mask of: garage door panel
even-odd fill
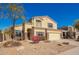
[[[57,34],[53,33],[49,33],[49,40],[59,40],[60,38],[60,34],[55,33]]]

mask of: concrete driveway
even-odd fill
[[[73,45],[77,46],[77,47],[66,51],[59,54],[60,55],[79,55],[79,42],[76,41],[72,39],[64,39],[59,41],[64,42],[68,42]]]

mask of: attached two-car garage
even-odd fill
[[[55,40],[59,40],[61,37],[61,31],[51,31],[53,32],[49,32],[48,35],[48,40],[52,40],[51,41]]]

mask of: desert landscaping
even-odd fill
[[[0,45],[0,55],[53,55],[60,54],[60,53],[74,48],[77,47],[77,46],[69,44],[66,42],[61,42],[53,41],[47,42],[41,41],[38,43],[36,43],[34,44],[29,41],[23,40],[25,41],[19,41],[22,45],[21,46],[13,47],[3,47],[3,44],[6,42],[0,43],[1,47]]]
[[[45,11],[45,9],[47,9],[47,5],[46,5],[46,8],[45,7],[41,8],[40,5],[38,4],[39,7],[42,9],[37,10],[37,8],[36,9],[34,8],[34,10],[33,9],[28,9],[26,8],[27,7],[27,4],[16,4],[16,3],[10,4],[8,3],[8,4],[2,4],[0,6],[1,13],[0,13],[0,19],[1,21],[0,22],[1,22],[1,26],[0,26],[0,55],[59,55],[59,54],[63,54],[63,52],[66,52],[66,53],[64,53],[64,54],[73,54],[73,53],[79,54],[79,19],[77,20],[77,18],[76,18],[74,20],[72,19],[72,16],[69,15],[69,14],[71,14],[72,15],[72,12],[71,11],[72,10],[72,7],[70,11],[66,10],[68,8],[69,9],[68,6],[66,6],[67,8],[65,9],[64,8],[61,8],[61,10],[58,10],[59,8],[58,7],[59,7],[59,4],[58,7],[57,7],[58,9],[56,9],[56,11],[53,12],[52,10],[54,10],[50,8],[48,9],[49,11]],[[71,19],[68,18],[68,21],[66,22],[66,20],[65,21],[63,21],[61,19],[63,19],[63,20],[66,19],[66,17],[65,18],[61,18],[62,15],[66,16],[65,14],[59,13],[59,11],[62,12],[62,9],[64,9],[66,11],[66,14],[67,14],[67,12],[69,13],[68,15],[68,17],[70,16],[71,17]],[[59,13],[59,14],[58,14],[55,16],[56,18],[53,18],[54,16],[53,15],[54,15],[54,12],[55,12],[55,15],[56,13]],[[43,11],[44,13],[42,13],[41,14],[35,11],[39,11],[40,12],[40,11]],[[30,13],[29,11],[34,12],[34,13]],[[68,23],[69,20],[73,20],[73,21],[71,21]],[[50,14],[44,14],[45,12]],[[50,5],[50,6],[48,5],[49,7],[54,5]],[[78,47],[77,49],[74,48]],[[55,6],[55,9],[57,5]],[[60,7],[63,7],[60,5]],[[44,8],[44,11],[43,11],[43,8]],[[27,15],[27,13],[30,15]],[[69,52],[66,52],[66,51],[69,51]],[[5,20],[4,22],[3,20]],[[60,24],[59,22],[61,22]],[[74,49],[74,51],[72,49]],[[71,13],[68,12],[71,12]],[[58,12],[57,11],[58,10]],[[49,12],[49,11],[51,11]],[[73,16],[73,17],[75,17]],[[59,18],[57,19],[57,18]],[[8,22],[6,23],[6,22]],[[6,25],[4,26],[4,25]],[[29,5],[28,6],[29,6]],[[35,6],[35,5],[34,5]],[[36,6],[37,6],[37,5]],[[72,6],[73,7],[73,6]],[[29,8],[29,7],[28,7]],[[53,7],[54,8],[54,7]],[[73,9],[74,10],[74,9]],[[29,10],[29,11],[28,11]],[[27,11],[27,12],[26,12]],[[74,11],[73,11],[74,12]],[[76,12],[75,12],[76,13]],[[35,14],[36,13],[36,14]],[[78,13],[79,14],[79,13]],[[31,16],[30,16],[31,15]],[[61,15],[61,16],[60,15]],[[55,20],[56,19],[56,20]],[[7,21],[8,20],[8,21]]]

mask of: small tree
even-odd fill
[[[11,4],[9,5],[10,15],[9,15],[13,21],[12,30],[12,36],[14,40],[15,37],[15,23],[17,19],[18,18],[19,18],[18,5],[16,4]]]
[[[9,17],[12,21],[12,29],[11,29],[13,40],[15,37],[15,27],[16,23],[15,25],[17,19],[21,18],[24,18],[21,16],[24,16],[24,9],[22,5],[16,4],[6,4],[4,8],[4,6],[0,6],[0,10],[2,11],[4,10],[8,11],[6,12],[8,19]],[[23,20],[23,22],[25,22],[24,19]],[[3,15],[3,14],[1,15],[2,17]],[[4,14],[6,16],[5,13]],[[3,3],[3,5],[4,5],[4,4]]]
[[[79,20],[76,20],[74,26],[78,31],[79,29]]]

